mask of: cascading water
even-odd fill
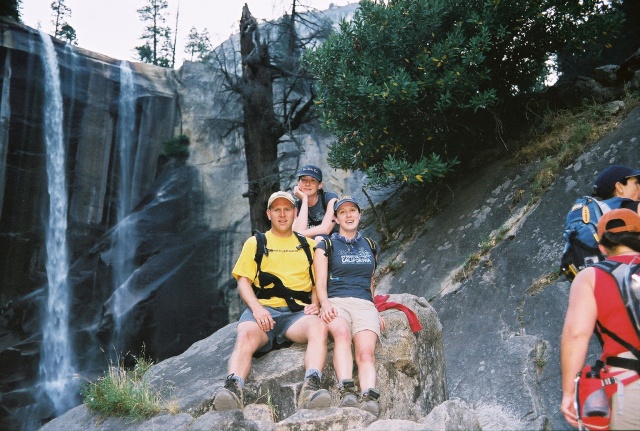
[[[11,70],[11,57],[10,52],[7,52],[4,68],[3,75],[2,93],[0,97],[0,216],[2,212],[6,175],[6,162],[9,143],[9,127],[11,115],[10,98]]]
[[[48,222],[46,228],[46,268],[48,283],[45,314],[43,320],[43,336],[39,372],[44,392],[50,399],[57,414],[62,413],[75,404],[74,399],[75,385],[73,384],[74,368],[72,364],[72,354],[69,330],[69,287],[67,278],[69,265],[66,236],[67,224],[67,197],[65,167],[65,153],[63,133],[63,105],[58,63],[55,49],[49,35],[41,31],[40,35],[43,42],[42,58],[45,77],[44,105],[43,110],[45,142],[47,156],[46,165],[48,182],[49,204]]]
[[[122,326],[122,318],[127,309],[126,300],[127,283],[134,271],[133,261],[136,245],[135,225],[132,220],[127,218],[135,203],[136,192],[135,177],[135,152],[136,146],[135,125],[136,115],[135,108],[136,98],[133,74],[128,62],[123,60],[120,64],[120,87],[117,130],[119,164],[117,222],[115,233],[115,241],[112,252],[112,262],[114,282],[114,289],[113,314],[115,330],[114,343],[117,351],[123,346],[120,338]]]

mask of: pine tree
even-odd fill
[[[173,52],[172,31],[170,27],[165,25],[168,6],[168,0],[147,0],[146,5],[137,10],[141,21],[146,24],[140,39],[144,41],[144,44],[135,48],[141,61],[164,67],[173,67]]]
[[[56,0],[51,3],[52,15],[52,19],[51,23],[54,25],[54,31],[53,35],[58,38],[74,45],[77,45],[77,38],[75,29],[65,20],[72,15],[72,10],[66,5],[64,0]]]
[[[20,8],[21,0],[0,0],[0,16],[7,17],[16,21],[20,22]]]
[[[202,60],[206,59],[212,49],[208,31],[206,28],[200,33],[195,27],[192,27],[187,38],[187,43],[185,47],[185,53],[190,55],[190,60],[194,61],[194,55],[197,60]]]

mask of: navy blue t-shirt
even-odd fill
[[[329,298],[338,298],[353,297],[373,301],[371,290],[371,280],[375,267],[375,257],[366,239],[361,236],[354,244],[346,244],[339,235],[334,233],[330,236],[333,247],[333,251],[329,259],[329,276],[327,288]],[[326,245],[325,241],[320,241],[315,248],[326,252]]]

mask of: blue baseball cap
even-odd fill
[[[298,178],[302,177],[303,176],[309,176],[314,178],[320,182],[322,182],[323,176],[321,169],[313,165],[305,165],[299,170],[298,174]]]
[[[615,184],[631,177],[640,177],[640,170],[635,170],[629,167],[621,165],[612,165],[603,170],[597,177],[593,187],[594,195],[603,199],[606,199],[612,196]]]
[[[337,211],[342,204],[349,202],[354,203],[361,213],[361,209],[358,203],[353,197],[349,196],[343,196],[338,199],[334,205],[334,213],[337,213]]]

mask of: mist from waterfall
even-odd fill
[[[40,30],[40,35],[43,42],[42,60],[45,77],[45,85],[43,109],[45,143],[47,156],[46,163],[49,199],[49,211],[46,229],[46,268],[48,283],[45,312],[43,319],[43,335],[39,373],[40,380],[45,393],[50,399],[57,413],[61,414],[74,405],[75,389],[73,382],[74,370],[69,330],[69,290],[68,277],[69,261],[66,236],[67,226],[67,196],[65,166],[65,153],[63,131],[63,104],[58,63],[55,49],[49,35]]]
[[[121,337],[123,309],[129,310],[127,305],[121,303],[123,297],[122,292],[128,289],[128,282],[134,272],[133,258],[135,254],[136,242],[135,222],[127,217],[135,205],[134,201],[137,197],[137,186],[135,182],[136,138],[135,131],[136,109],[136,97],[133,73],[128,61],[120,61],[120,85],[117,132],[119,172],[118,183],[117,218],[112,255],[112,262],[114,285],[113,315],[115,328],[114,341],[116,351],[123,347]]]

